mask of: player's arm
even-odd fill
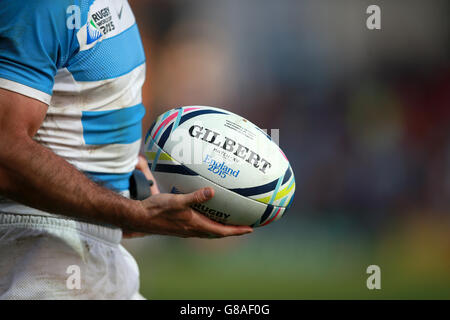
[[[11,91],[0,89],[0,194],[26,205],[53,213],[90,221],[114,225],[128,230],[147,233],[164,234],[186,237],[230,236],[251,232],[251,227],[237,227],[220,225],[189,208],[192,204],[206,201],[213,196],[213,190],[209,188],[185,195],[157,194],[142,202],[125,198],[95,183],[62,158],[32,139],[44,119],[47,109],[47,104]]]

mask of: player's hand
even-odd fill
[[[143,173],[147,179],[148,180],[152,180],[153,184],[150,188],[152,196],[153,195],[159,194],[160,192],[156,181],[148,165],[148,163],[146,159],[143,155],[139,155],[138,158],[138,162],[135,168]]]
[[[138,158],[138,162],[135,167],[135,169],[140,170],[144,174],[147,179],[148,180],[152,180],[154,184],[150,187],[151,195],[155,195],[160,193],[157,183],[148,165],[148,163],[146,159],[143,155],[139,155]],[[123,237],[126,238],[134,238],[147,236],[148,234],[144,233],[128,231],[129,230],[123,230]]]
[[[222,237],[242,235],[254,231],[250,226],[227,226],[212,220],[191,208],[192,205],[205,202],[214,196],[214,190],[211,188],[204,188],[192,193],[186,194],[174,194],[162,193],[154,195],[142,201],[141,204],[148,214],[148,218],[143,221],[145,232],[155,234],[171,235],[181,237],[221,238]]]

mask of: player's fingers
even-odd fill
[[[222,237],[235,236],[247,234],[253,232],[253,228],[249,226],[239,226],[225,225],[214,221],[201,214],[198,214],[194,216],[196,228],[200,232],[208,237]]]
[[[127,231],[123,230],[123,238],[125,239],[129,239],[138,237],[142,237],[150,235],[150,234],[138,232]]]

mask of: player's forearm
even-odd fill
[[[98,222],[109,223],[120,227],[132,229],[140,215],[145,214],[139,202],[128,199],[96,184],[62,158],[30,139],[25,138],[12,144],[5,141],[0,141],[0,194],[29,206],[50,212]]]

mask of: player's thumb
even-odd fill
[[[183,195],[184,199],[183,199],[186,205],[191,206],[191,205],[205,202],[211,199],[214,195],[214,189],[210,187],[206,187],[208,188],[203,188],[191,193]]]

